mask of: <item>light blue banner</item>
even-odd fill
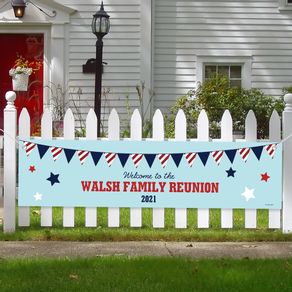
[[[282,191],[282,144],[270,142],[262,143],[199,142],[116,141],[54,140],[26,139],[20,142],[19,151],[19,206],[50,206],[73,207],[130,207],[165,208],[233,208],[256,209],[281,209]]]

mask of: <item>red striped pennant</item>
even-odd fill
[[[82,166],[88,156],[89,155],[89,151],[88,151],[81,150],[77,151],[77,153],[81,164]]]
[[[212,155],[214,159],[218,166],[220,163],[223,156],[224,152],[224,151],[221,150],[219,151],[220,150],[212,152]]]
[[[109,167],[111,166],[114,161],[116,157],[116,153],[104,153],[106,161],[107,161]]]
[[[50,147],[50,148],[52,155],[54,161],[56,161],[61,153],[63,149],[64,148],[58,147]]]
[[[158,156],[160,161],[163,168],[165,167],[170,156],[170,154],[159,154]]]
[[[276,144],[269,144],[271,145],[267,145],[265,148],[271,158],[274,158],[275,153],[276,149]]]
[[[243,148],[239,150],[239,152],[243,160],[246,162],[248,158],[250,152],[250,148]]]
[[[136,168],[138,167],[143,157],[143,154],[132,154],[131,157],[133,161]]]
[[[184,154],[184,155],[190,167],[192,167],[194,161],[196,157],[197,153],[188,153]]]
[[[29,142],[24,142],[24,148],[26,152],[26,155],[29,156],[29,155],[35,147],[36,145],[36,144]]]

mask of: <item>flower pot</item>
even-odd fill
[[[29,75],[21,73],[22,74],[15,74],[12,76],[12,80],[13,90],[16,91],[27,91],[28,87],[29,77]]]
[[[55,137],[59,137],[63,136],[63,121],[59,120],[55,120],[54,122],[53,120],[53,133]]]

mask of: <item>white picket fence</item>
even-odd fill
[[[4,232],[15,232],[16,224],[16,142],[13,138],[17,132],[16,110],[14,106],[15,94],[8,91],[6,98],[8,102],[4,112],[5,133],[4,138]],[[283,232],[292,232],[292,138],[284,143],[283,198],[283,210],[269,210],[269,228],[277,229],[282,228]],[[292,94],[287,94],[285,98],[286,106],[283,116],[283,131],[284,137],[288,137],[292,132]],[[221,141],[233,142],[233,124],[230,112],[226,109],[221,122]],[[199,116],[197,124],[197,141],[210,141],[209,134],[209,121],[206,113],[203,109]],[[120,123],[118,113],[113,108],[108,121],[108,140],[120,140]],[[257,141],[257,122],[254,114],[251,110],[246,117],[245,136],[245,141]],[[269,125],[269,140],[277,142],[281,141],[281,122],[279,116],[275,110],[271,117]],[[164,119],[160,110],[156,110],[153,120],[153,131],[152,140],[164,141]],[[180,110],[176,116],[175,125],[175,141],[186,141],[186,120],[184,112]],[[97,119],[92,108],[87,115],[86,124],[86,140],[97,140]],[[142,123],[139,111],[135,110],[131,119],[131,140],[142,140]],[[30,118],[27,110],[23,109],[20,115],[18,126],[19,135],[23,138],[30,138]],[[72,111],[68,108],[64,120],[64,139],[75,139],[75,123]],[[52,139],[52,117],[49,111],[45,110],[41,122],[41,139]],[[153,208],[152,228],[163,228],[165,224],[165,208]],[[97,217],[98,208],[85,208],[85,227],[94,227],[98,226]],[[18,226],[30,226],[30,207],[18,207]],[[108,208],[108,227],[120,227],[120,208]],[[130,227],[142,227],[142,208],[130,208]],[[175,228],[187,228],[187,209],[175,209]],[[197,228],[209,228],[209,209],[197,209]],[[233,209],[221,209],[221,228],[233,228]],[[41,207],[41,226],[50,227],[53,223],[53,213],[51,207]],[[245,209],[245,228],[257,228],[257,210]],[[63,227],[74,227],[74,208],[63,208]]]

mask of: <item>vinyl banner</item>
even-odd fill
[[[19,206],[103,207],[134,207],[167,208],[233,208],[256,209],[281,209],[282,181],[282,144],[270,142],[261,143],[255,142],[218,142],[130,141],[44,140],[36,139],[20,140],[19,153]]]

